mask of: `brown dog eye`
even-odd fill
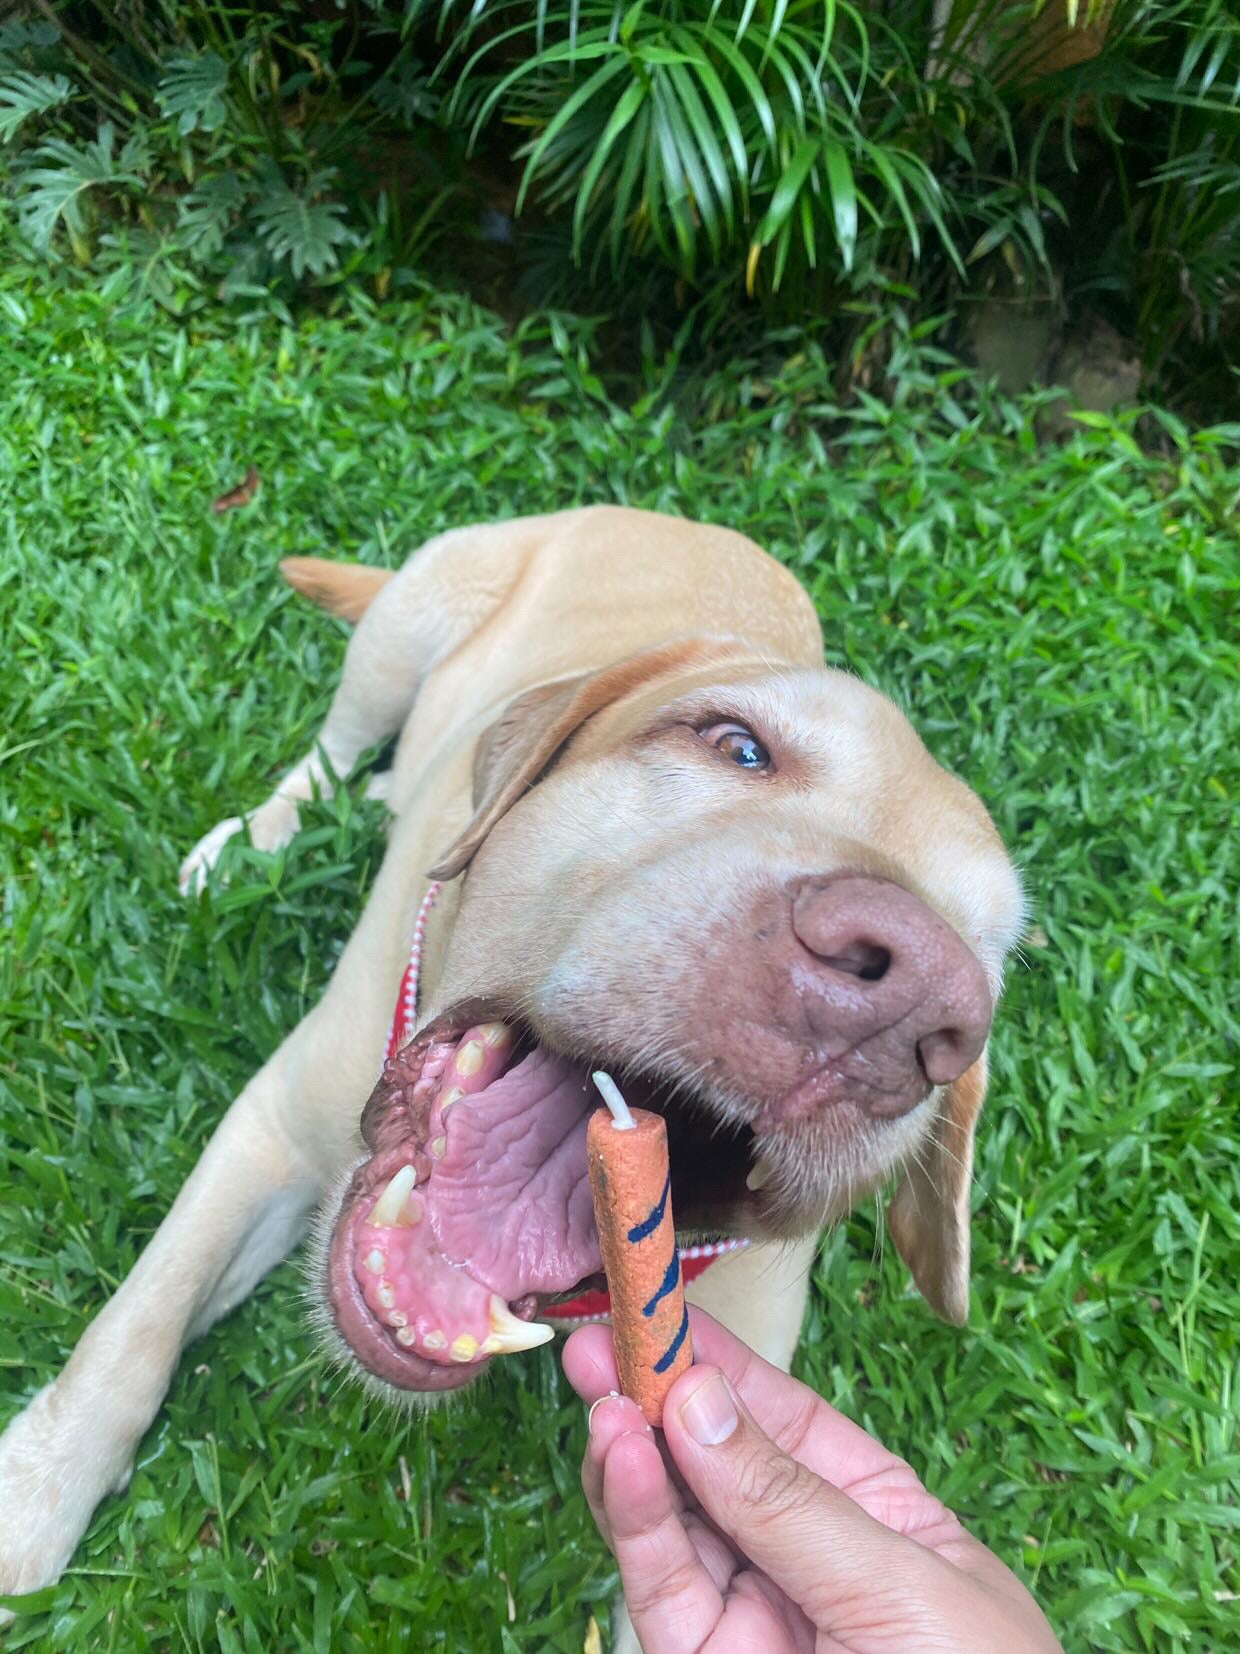
[[[700,736],[722,754],[740,767],[752,771],[764,771],[771,768],[771,759],[767,750],[750,731],[739,725],[718,724],[699,731]]]

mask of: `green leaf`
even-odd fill
[[[678,250],[677,264],[688,274],[694,273],[696,247],[689,208],[691,187],[676,138],[674,109],[669,109],[669,93],[661,79],[654,82],[652,94],[653,138],[647,157],[647,181],[653,229],[657,236],[661,234],[660,216],[654,204],[657,197],[665,203]]]
[[[885,150],[881,145],[863,141],[862,153],[887,189],[903,220],[909,237],[910,246],[914,259],[920,258],[921,239],[917,220],[911,208],[903,181]]]
[[[850,161],[842,146],[835,140],[829,139],[822,145],[829,192],[831,197],[836,238],[839,245],[845,271],[851,271],[854,263],[858,223],[856,186]]]
[[[200,53],[180,53],[169,60],[155,93],[156,100],[164,115],[176,118],[178,134],[184,136],[199,128],[205,132],[217,131],[223,124],[228,114],[228,102],[225,95],[228,81],[228,66],[215,52],[207,51]]]
[[[755,239],[761,247],[768,245],[786,224],[813,165],[821,153],[821,140],[812,136],[802,139],[779,177],[767,209],[755,232]]]
[[[565,102],[532,147],[525,165],[516,202],[516,211],[521,212],[528,191],[537,174],[540,162],[546,152],[574,116],[628,66],[625,56],[617,52],[579,86]]]
[[[713,136],[708,127],[695,126],[680,99],[681,84],[675,78],[675,71],[670,69],[659,76],[656,94],[656,107],[661,109],[681,163],[689,194],[714,256],[719,257],[720,240],[716,193],[706,167],[703,150],[713,144]],[[730,192],[721,154],[716,143],[713,151],[718,159],[724,189],[727,194],[727,215],[730,219]]]
[[[703,30],[703,44],[718,54],[732,70],[749,97],[751,109],[761,128],[771,152],[775,154],[778,137],[778,127],[770,101],[760,80],[742,52],[721,30]],[[673,36],[679,38],[682,31],[672,30]],[[749,167],[746,159],[744,171],[748,173]]]
[[[642,81],[634,80],[624,91],[615,106],[582,176],[575,203],[573,221],[574,253],[579,256],[585,217],[600,176],[620,136],[635,118],[648,96],[647,85]]]
[[[648,100],[639,110],[622,160],[612,208],[608,240],[613,267],[619,268],[623,261],[623,239],[630,206],[648,149],[653,118]]]
[[[177,226],[179,243],[202,258],[208,258],[218,252],[252,193],[252,187],[247,185],[236,172],[230,170],[213,174],[203,179],[178,201]]]
[[[713,66],[703,57],[693,63],[692,68],[718,120],[721,133],[730,150],[736,183],[743,198],[747,187],[749,164],[744,138],[735,109],[721,80]]]
[[[111,123],[102,123],[95,141],[81,148],[61,139],[48,139],[33,152],[31,164],[20,172],[21,191],[18,206],[22,228],[36,247],[46,252],[58,225],[62,219],[75,241],[85,229],[81,206],[85,192],[99,186],[141,185],[142,179],[124,166],[127,160],[137,160],[141,148],[131,139],[117,161],[113,159],[115,132]]]
[[[295,278],[300,280],[306,273],[319,277],[339,265],[337,248],[353,240],[352,233],[342,221],[346,208],[340,201],[314,199],[327,187],[331,174],[319,173],[307,178],[300,193],[293,190],[277,175],[270,176],[265,190],[256,207],[256,222],[259,235],[273,257],[288,264]]]
[[[684,67],[670,67],[667,76],[675,88],[685,120],[686,129],[703,160],[729,232],[733,226],[733,176],[717,137],[714,122],[703,103],[693,76]]]
[[[0,143],[9,141],[24,121],[32,115],[59,107],[73,95],[72,84],[62,75],[38,75],[15,71],[0,76]]]

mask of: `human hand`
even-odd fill
[[[673,1385],[664,1409],[664,1453],[635,1404],[619,1395],[610,1328],[590,1325],[572,1334],[563,1351],[565,1373],[592,1413],[581,1481],[593,1515],[617,1561],[630,1616],[645,1654],[740,1654],[814,1650],[819,1654],[1056,1654],[1060,1646],[1032,1598],[1012,1573],[921,1485],[912,1469],[804,1386],[764,1361],[702,1311],[690,1311],[696,1364]]]

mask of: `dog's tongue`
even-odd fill
[[[432,1088],[425,1144],[411,1145],[408,1155],[383,1153],[384,1176],[362,1203],[349,1237],[353,1278],[371,1312],[403,1349],[437,1363],[461,1363],[543,1342],[551,1330],[527,1325],[508,1306],[529,1312],[535,1295],[562,1293],[601,1268],[586,1165],[585,1128],[593,1103],[583,1070],[538,1047],[504,1073],[505,1040],[488,1041],[489,1030],[471,1029],[458,1044],[427,1060],[422,1085]]]
[[[600,1267],[585,1153],[586,1120],[596,1102],[582,1069],[538,1048],[475,1097],[466,1096],[451,1109],[446,1126],[446,1150],[431,1179],[432,1219],[445,1254],[458,1259],[505,1297],[561,1291]]]

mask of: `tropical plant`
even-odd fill
[[[119,246],[129,255],[159,250],[153,269],[221,275],[225,293],[275,279],[323,281],[337,278],[366,218],[365,192],[380,193],[356,159],[373,132],[405,142],[434,116],[435,104],[409,42],[378,9],[363,31],[349,14],[317,21],[288,0],[240,12],[219,0],[168,0],[158,7],[95,8],[70,4],[44,7],[45,21],[0,24],[0,146],[21,229],[33,248],[54,257],[63,240],[80,263]],[[428,219],[415,214],[416,246],[387,240],[383,256],[408,256],[426,243]],[[389,225],[402,215],[386,211]]]
[[[362,272],[382,291],[444,234],[475,281],[489,265],[475,225],[496,179],[513,178],[489,263],[505,299],[523,285],[537,297],[693,324],[716,339],[744,326],[833,318],[841,362],[890,347],[874,330],[874,309],[891,295],[924,316],[949,312],[961,296],[1003,289],[1060,313],[1088,302],[1140,345],[1148,381],[1170,380],[1217,404],[1235,372],[1240,258],[1240,25],[1227,0],[877,0],[863,8],[853,0],[340,0],[339,9],[310,11],[292,0],[172,0],[122,7],[49,0],[39,20],[0,24],[0,160],[25,238],[53,258],[66,248],[80,262],[125,255],[172,303],[218,279],[225,296],[271,285],[323,285]]]
[[[662,0],[628,7],[611,0],[445,0],[438,0],[439,80],[452,86],[448,115],[468,119],[473,143],[498,128],[519,134],[519,197],[570,228],[568,253],[586,277],[633,280],[633,267],[653,258],[690,290],[721,282],[724,307],[756,295],[775,316],[830,310],[871,289],[877,277],[918,285],[923,303],[937,304],[980,282],[988,260],[1054,302],[1086,293],[1121,312],[1121,325],[1140,336],[1151,373],[1187,337],[1218,342],[1237,291],[1240,24],[1219,0],[1082,0],[1077,18],[1048,24],[1045,0],[984,0],[942,8],[895,0],[863,10],[842,0]]]

